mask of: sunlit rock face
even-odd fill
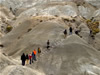
[[[6,7],[4,5],[0,5],[0,36],[3,36],[5,33],[7,25],[12,25],[12,21],[15,17],[11,11]]]
[[[100,8],[100,1],[98,0],[85,0],[85,1],[98,8]]]
[[[6,1],[2,1],[2,5],[3,4],[9,8],[12,7],[12,9],[15,13],[16,11],[16,15],[20,15],[23,11],[25,13],[24,11],[30,12],[26,14],[33,13],[33,15],[37,13],[40,15],[56,15],[67,16],[65,15],[70,16],[72,16],[81,15],[85,17],[86,18],[91,18],[91,16],[96,16],[92,14],[97,10],[98,10],[98,8],[100,4],[99,4],[100,2],[97,0],[98,1],[94,0],[96,1],[92,0],[79,0],[81,1],[73,0],[29,0],[31,1],[25,0],[16,0],[18,1],[12,0],[6,0],[8,1],[4,0]],[[79,5],[78,7],[76,6]],[[69,3],[70,2],[72,3]]]
[[[100,33],[97,33],[94,41],[90,36],[90,30],[87,25],[86,23],[87,19],[91,19],[92,16],[96,19],[94,20],[100,21],[100,15],[99,0],[48,0],[0,0],[0,27],[4,26],[4,29],[0,29],[0,75],[100,75],[100,47]],[[38,47],[42,48],[41,49],[41,53],[39,57],[38,52],[37,55],[37,61],[33,61],[35,62],[31,64],[27,64],[24,66],[21,65],[21,57],[22,53],[28,54],[33,52],[32,51],[36,48],[36,52]],[[10,32],[6,33],[5,30],[7,26],[7,25],[11,25],[13,28]],[[47,40],[50,40],[50,50],[47,50],[46,46]],[[72,36],[69,32],[69,27],[72,26],[73,30]],[[79,35],[76,35],[74,31],[78,29],[80,29],[80,31]],[[66,28],[67,30],[67,37],[65,38],[63,33]]]

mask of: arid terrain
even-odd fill
[[[0,75],[100,75],[100,1],[98,0],[0,0]],[[31,64],[27,64],[24,66],[21,65],[21,56],[23,53],[27,54],[31,53],[35,48],[37,52],[37,50],[39,46],[41,50],[41,53],[39,56],[38,52],[36,55],[37,59],[38,60]],[[51,41],[50,42],[50,50],[46,49],[47,44],[47,40]],[[64,33],[63,33],[66,28],[67,32],[67,36],[68,37],[64,38]],[[73,30],[72,34],[70,34],[69,29],[71,26]],[[90,36],[90,31],[91,29],[94,37],[94,38]],[[78,36],[75,32],[77,30],[79,30]]]

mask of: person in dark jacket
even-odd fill
[[[34,58],[35,58],[34,52],[32,52],[32,64],[34,62]]]
[[[29,61],[29,57],[27,53],[26,55],[26,62],[28,65]]]
[[[75,29],[75,34],[79,36],[79,30],[77,26]]]
[[[47,42],[47,45],[50,45],[49,39]]]
[[[47,49],[51,48],[50,47],[50,43],[48,39],[47,44]]]
[[[73,29],[72,28],[71,26],[69,29],[70,34],[72,34]]]
[[[66,38],[67,34],[67,30],[65,28],[64,35],[65,35],[64,38]]]
[[[22,64],[24,67],[26,59],[24,52],[21,56]]]
[[[90,37],[92,34],[92,30],[90,28]]]
[[[12,8],[10,6],[10,11],[12,11]]]

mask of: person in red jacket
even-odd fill
[[[29,55],[30,64],[31,64],[32,56],[31,52]]]

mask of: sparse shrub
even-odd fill
[[[33,29],[31,27],[30,30],[29,28],[27,32],[29,32]]]
[[[89,20],[86,20],[87,25],[88,23],[92,21],[88,19]]]
[[[40,20],[40,22],[43,22],[43,20]]]
[[[77,20],[73,19],[71,20],[74,22]]]
[[[80,6],[80,4],[77,4],[77,6]]]
[[[21,24],[20,22],[19,24]]]
[[[58,15],[55,15],[55,17],[58,17]]]
[[[91,20],[87,20],[86,22],[88,27],[92,30],[93,34],[96,35],[96,33],[100,32],[99,27],[99,22],[97,21],[92,22]]]
[[[4,53],[1,53],[5,56],[8,56]]]
[[[97,26],[99,26],[99,22],[97,21],[93,23]]]
[[[10,25],[9,24],[6,28],[6,31],[9,32],[11,31],[13,27]]]
[[[62,18],[64,22],[66,21],[68,22],[71,21],[67,18]]]
[[[17,38],[20,39],[20,37]]]
[[[13,20],[16,20],[18,18],[14,17]]]
[[[73,19],[71,20],[69,21],[71,22],[75,22],[77,20]]]
[[[97,34],[96,33],[100,32],[99,28],[95,28],[94,30],[93,28],[93,34]]]

